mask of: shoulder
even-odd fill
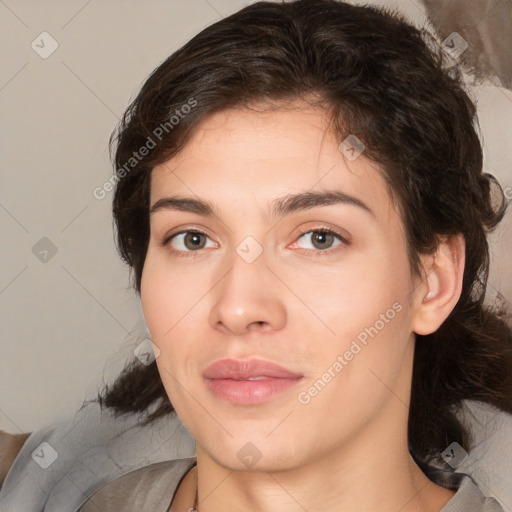
[[[179,482],[196,461],[195,457],[182,459],[155,463],[124,474],[106,483],[101,484],[78,510],[78,512],[96,512],[100,510],[104,512],[116,512],[120,510],[124,512],[138,512],[142,510],[149,512],[167,512]]]
[[[171,461],[180,461],[195,456],[195,441],[175,414],[168,415],[146,426],[141,425],[138,415],[117,417],[94,402],[88,402],[75,414],[37,429],[26,439],[13,462],[4,464],[8,472],[0,489],[0,509],[8,511],[22,510],[36,512],[47,510],[64,510],[75,512],[103,486],[140,469]],[[164,470],[151,467],[149,474],[161,474]],[[124,507],[107,509],[124,512]],[[136,511],[149,510],[142,506]],[[165,496],[165,492],[160,492],[160,496]],[[94,512],[102,509],[94,508]]]
[[[456,493],[448,503],[442,508],[440,512],[458,512],[462,511],[467,512],[504,512],[504,510],[496,499],[484,496],[483,494],[470,477],[467,474],[462,480],[460,485]]]

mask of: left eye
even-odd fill
[[[194,251],[205,248],[206,246],[206,239],[210,238],[204,233],[197,231],[185,231],[172,236],[169,241],[174,249],[185,252]],[[211,247],[215,247],[215,244],[208,246]]]
[[[310,240],[311,247],[300,247],[306,249],[310,249],[327,250],[333,247],[333,244],[337,238],[338,242],[335,246],[342,244],[344,241],[343,237],[335,232],[330,230],[322,230],[313,230],[303,233],[298,239],[299,242],[302,239]]]

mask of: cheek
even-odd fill
[[[297,272],[294,277],[290,274],[289,278],[294,280],[294,293],[301,298],[311,312],[329,328],[324,330],[327,336],[330,331],[331,337],[346,341],[351,340],[364,330],[375,325],[379,331],[389,330],[389,326],[396,323],[395,318],[404,314],[398,315],[398,309],[403,310],[411,285],[406,258],[389,250],[382,250],[373,254],[356,254],[345,259],[339,265],[326,268],[318,267],[316,272],[311,273]]]
[[[401,369],[410,337],[411,314],[408,301],[411,284],[407,257],[391,250],[383,251],[376,257],[361,258],[326,279],[324,275],[308,297],[308,304],[329,329],[323,337],[324,342],[315,346],[315,371],[311,377],[320,378],[327,370],[336,375],[336,383],[331,389],[339,387],[347,400],[353,390],[366,390],[368,400],[383,387],[379,379],[385,382],[393,382]],[[304,291],[314,282],[302,282]],[[303,323],[304,333],[308,330],[307,323]]]
[[[160,255],[155,253],[150,249],[147,255],[141,279],[141,300],[143,313],[146,323],[155,343],[159,344],[172,337],[198,313],[194,311],[204,294],[204,288],[199,277],[186,274],[169,268],[169,263]]]
[[[145,321],[151,336],[151,340],[160,349],[160,354],[156,361],[159,372],[167,392],[170,398],[178,392],[179,382],[183,382],[196,372],[198,363],[197,358],[197,341],[201,331],[200,326],[204,325],[205,319],[205,303],[204,299],[205,291],[200,279],[196,279],[186,273],[169,270],[169,263],[158,253],[149,250],[146,259],[141,281],[141,303]]]
[[[360,304],[354,295],[353,300],[349,305],[345,304],[345,314],[331,321],[337,334],[331,336],[329,343],[319,344],[312,360],[311,371],[305,384],[298,391],[297,401],[301,407],[305,423],[309,423],[312,430],[321,429],[327,437],[338,437],[340,432],[348,432],[377,416],[391,398],[400,409],[407,400],[407,395],[402,385],[397,383],[409,380],[409,376],[404,380],[410,336],[408,328],[410,312],[406,306],[399,301],[375,300],[368,298]],[[326,423],[326,411],[329,411],[330,422]]]
[[[176,370],[185,367],[181,363],[186,357],[186,344],[180,343],[181,338],[179,317],[176,312],[181,308],[175,293],[171,293],[169,287],[164,280],[158,278],[160,274],[149,259],[145,267],[141,284],[141,298],[143,313],[153,344],[157,346],[160,352],[156,360],[157,368],[168,397],[175,408],[180,403],[179,394],[179,383],[183,380]]]

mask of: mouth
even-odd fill
[[[232,404],[245,405],[256,405],[270,401],[272,398],[296,385],[303,379],[303,375],[294,372],[269,361],[253,359],[247,360],[224,359],[216,362],[211,365],[202,373],[208,390],[221,400]]]

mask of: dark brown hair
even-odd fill
[[[437,468],[451,469],[441,459],[441,452],[454,440],[468,451],[471,440],[467,428],[456,415],[465,399],[482,401],[512,414],[512,333],[503,314],[484,305],[489,263],[487,233],[494,229],[505,213],[506,202],[501,187],[491,176],[482,172],[482,149],[475,128],[475,108],[465,92],[457,68],[445,69],[442,54],[430,36],[409,25],[399,15],[372,7],[354,6],[332,0],[299,0],[286,3],[257,2],[208,27],[163,62],[149,77],[112,136],[118,180],[113,201],[119,253],[134,272],[134,288],[140,293],[141,276],[149,239],[149,198],[151,169],[182,150],[195,126],[205,115],[228,108],[241,108],[256,104],[279,105],[301,97],[329,111],[332,127],[341,142],[348,134],[354,134],[366,145],[365,156],[383,165],[383,172],[403,219],[412,271],[420,273],[419,255],[435,251],[440,237],[463,233],[467,252],[461,297],[450,316],[435,333],[416,338],[408,432],[410,453],[430,478],[452,489],[457,485]],[[135,357],[111,386],[97,396],[100,403],[118,414],[145,414],[144,425],[173,411],[155,363],[145,366]],[[134,152],[156,143],[144,157],[134,160]],[[155,410],[149,415],[149,406],[156,404]]]

